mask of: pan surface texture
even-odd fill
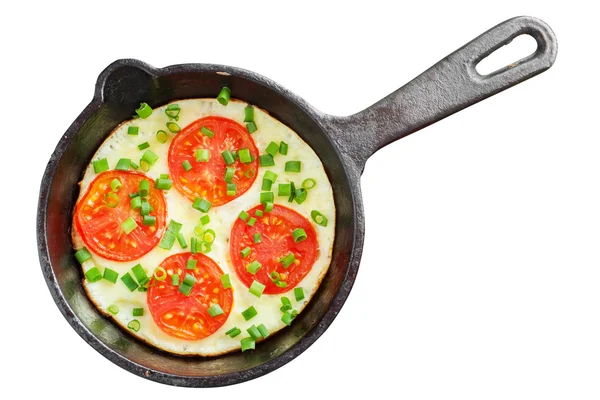
[[[360,175],[369,156],[382,147],[479,101],[543,72],[553,64],[557,50],[556,39],[550,28],[542,21],[529,17],[517,17],[498,25],[450,55],[403,87],[362,112],[346,117],[334,117],[319,112],[297,96],[270,80],[254,73],[233,67],[208,64],[186,64],[157,69],[138,60],[118,60],[106,68],[98,78],[94,98],[61,138],[47,166],[41,185],[38,208],[37,231],[39,257],[43,273],[55,302],[67,320],[82,338],[108,359],[132,373],[159,382],[179,386],[201,387],[220,386],[243,382],[263,375],[285,364],[306,350],[330,325],[343,305],[355,281],[363,245],[364,219],[360,188]],[[322,161],[333,187],[337,219],[332,264],[315,296],[293,324],[260,344],[254,351],[232,353],[217,357],[184,357],[168,354],[138,341],[102,315],[87,298],[82,285],[83,273],[74,257],[70,236],[72,213],[78,194],[78,184],[93,154],[115,127],[131,117],[132,111],[145,101],[153,108],[178,99],[215,97],[223,85],[231,88],[233,96],[263,109],[298,133],[315,151]],[[475,70],[476,63],[521,34],[531,35],[537,42],[537,50],[531,55],[489,75],[481,76]]]

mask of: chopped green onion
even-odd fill
[[[279,262],[285,267],[283,268],[287,268],[295,261],[295,257],[294,253],[290,252],[288,254],[279,260]]]
[[[274,280],[275,285],[281,288],[285,288],[287,287],[287,283],[283,281],[278,280]]]
[[[281,299],[281,301],[283,305],[281,309],[284,312],[292,309],[292,306],[291,302],[288,297],[284,296],[282,296]]]
[[[224,312],[220,306],[219,304],[215,304],[207,309],[210,316],[214,318],[215,317],[224,314]]]
[[[186,296],[190,295],[192,289],[196,282],[196,278],[192,275],[190,274],[186,274],[186,275],[183,280],[183,281],[179,286],[179,292],[180,292]]]
[[[214,241],[216,237],[216,234],[214,230],[210,229],[209,229],[205,231],[203,238],[206,243],[212,244]]]
[[[160,266],[156,268],[153,274],[154,278],[158,281],[163,281],[167,278],[167,274],[168,275],[166,271],[163,267]]]
[[[127,218],[122,224],[122,228],[125,233],[128,234],[138,227],[138,226],[135,220],[131,217]]]
[[[246,321],[250,320],[251,319],[257,315],[258,313],[254,306],[252,306],[247,309],[241,312],[242,315]]]
[[[115,208],[120,203],[120,199],[116,194],[112,192],[109,192],[105,194],[104,202],[107,206],[111,208]]]
[[[247,122],[246,126],[248,133],[251,134],[258,130],[256,123],[253,121],[248,123]]]
[[[144,314],[144,308],[133,308],[132,313],[133,316],[143,316]]]
[[[298,243],[306,239],[307,237],[306,232],[301,228],[297,228],[292,232],[292,236],[295,242]]]
[[[288,144],[282,141],[281,143],[280,141],[279,152],[282,155],[287,155],[288,153]]]
[[[155,153],[150,150],[146,150],[142,156],[142,160],[146,161],[148,164],[153,165],[155,164],[159,157]]]
[[[249,217],[249,214],[244,210],[242,210],[239,215],[239,218],[243,221],[247,221]]]
[[[297,287],[295,288],[294,289],[294,294],[296,301],[300,301],[304,299],[305,297],[305,295],[302,287]]]
[[[205,136],[209,138],[213,138],[215,134],[212,130],[203,126],[202,126],[200,130],[201,133]]]
[[[184,235],[181,232],[177,234],[177,240],[181,248],[184,249],[188,247],[187,243],[186,243]]]
[[[137,281],[140,286],[144,286],[149,280],[149,278],[146,273],[141,264],[138,263],[138,264],[131,268],[131,270],[133,273]]]
[[[131,199],[132,199],[139,196],[139,195],[136,191],[135,193],[131,193],[127,196]]]
[[[130,199],[130,204],[133,210],[137,210],[135,209],[141,208],[142,199],[138,194],[137,196]]]
[[[169,179],[169,175],[167,174],[160,174],[159,177],[161,179]]]
[[[301,161],[287,161],[284,168],[286,172],[301,172]]]
[[[246,338],[245,338],[240,341],[242,353],[248,350],[252,350],[255,349],[255,341],[252,337],[248,337]]]
[[[227,331],[225,334],[231,336],[229,337],[233,338],[237,336],[241,333],[241,330],[239,328],[235,327]]]
[[[130,135],[138,135],[139,131],[139,127],[135,126],[129,126],[128,129],[127,134]]]
[[[298,311],[296,310],[292,310],[291,313],[292,317],[294,318],[298,315]]]
[[[272,171],[267,170],[264,174],[263,179],[269,180],[273,182],[273,184],[276,180],[278,176],[277,174],[272,172]]]
[[[159,244],[158,247],[169,250],[173,247],[175,241],[183,225],[174,220],[171,220],[164,235]]]
[[[251,168],[252,169],[249,169],[244,172],[244,176],[248,178],[250,178],[254,177],[255,173],[255,170]]]
[[[217,98],[217,100],[221,105],[226,106],[230,100],[231,91],[228,87],[224,86],[221,90]]]
[[[200,236],[204,233],[204,229],[203,225],[199,224],[194,228],[194,234],[198,236]]]
[[[226,165],[230,165],[235,162],[235,158],[233,154],[230,150],[226,150],[221,153],[221,154],[226,164]]]
[[[210,209],[212,205],[210,201],[197,197],[194,201],[192,206],[193,208],[202,212],[207,213]]]
[[[239,150],[238,153],[239,158],[242,163],[249,163],[253,161],[253,158],[248,148],[243,148]]]
[[[229,196],[235,196],[237,192],[237,188],[236,184],[232,183],[227,183],[226,186],[226,195]]]
[[[253,235],[253,239],[254,243],[260,243],[262,242],[262,238],[260,233],[256,233]]]
[[[275,142],[271,141],[267,147],[266,150],[267,153],[274,157],[276,156],[279,150],[279,147]]]
[[[173,119],[177,119],[181,110],[178,104],[170,104],[166,107],[165,112],[165,113],[169,118]]]
[[[190,251],[192,254],[196,254],[198,252],[197,249],[198,245],[197,244],[197,239],[194,237],[193,236],[190,240]]]
[[[249,247],[245,247],[245,248],[241,250],[241,254],[242,258],[244,258],[248,256],[251,251],[251,248]]]
[[[203,215],[200,219],[200,223],[203,225],[208,225],[206,224],[210,223],[210,219],[209,215]]]
[[[180,282],[180,275],[175,273],[175,274],[172,275],[172,280],[171,282],[173,286],[178,286]]]
[[[139,285],[137,283],[129,273],[130,272],[128,272],[121,276],[121,280],[131,292],[138,288]]]
[[[210,252],[212,249],[211,244],[206,242],[200,242],[201,241],[197,242],[197,244],[199,246],[199,250],[200,252],[205,254]]]
[[[142,143],[137,146],[139,150],[143,150],[146,149],[150,147],[150,144],[148,142],[144,142]]]
[[[210,150],[206,149],[197,149],[195,152],[195,158],[197,162],[208,162],[210,158]]]
[[[283,315],[281,319],[286,325],[291,325],[291,323],[294,318],[294,316],[288,311],[286,311]]]
[[[235,174],[235,169],[231,167],[226,167],[224,178],[225,182],[228,183],[232,183],[233,178]]]
[[[248,272],[249,272],[253,275],[255,275],[258,270],[262,267],[262,264],[256,260],[249,264],[248,264],[246,268]]]
[[[118,277],[118,273],[115,271],[109,268],[105,268],[103,274],[103,279],[104,279],[114,284],[117,281]]]
[[[294,193],[294,199],[298,204],[302,204],[306,199],[307,197],[307,193],[306,189],[300,188],[301,189],[296,189]]]
[[[147,172],[148,172],[150,168],[150,164],[144,160],[140,160],[140,165],[142,169],[142,171]]]
[[[128,171],[130,169],[131,165],[131,160],[127,158],[121,158],[117,163],[115,169],[118,170]]]
[[[181,129],[177,123],[170,121],[166,123],[166,126],[170,132],[174,133],[178,133]]]
[[[225,274],[220,277],[220,278],[222,285],[224,289],[227,289],[231,287],[231,283],[229,274]]]
[[[140,103],[140,107],[137,109],[135,111],[140,118],[144,119],[148,117],[152,114],[152,109],[147,103],[143,102],[144,103]]]
[[[112,180],[110,184],[111,188],[111,189],[113,192],[117,192],[120,188],[122,185],[118,178],[116,178]]]
[[[311,189],[315,187],[317,183],[315,179],[311,178],[307,178],[309,179],[305,179],[302,183],[302,187],[307,190]]]
[[[251,338],[255,340],[261,337],[261,335],[258,329],[255,325],[252,325],[251,327],[247,329],[247,332],[250,334]]]
[[[244,110],[245,116],[243,122],[253,122],[254,120],[254,109],[252,106],[248,105],[249,106],[246,106]]]
[[[262,192],[260,195],[260,203],[273,202],[274,202],[274,196],[273,192]]]
[[[94,170],[94,172],[97,174],[108,170],[109,168],[108,162],[107,158],[103,158],[92,162]]]
[[[191,163],[187,160],[185,160],[182,164],[183,169],[187,172],[191,170],[192,168],[192,167]]]
[[[289,183],[280,183],[278,186],[278,196],[289,196],[291,193],[291,184]]]
[[[166,191],[171,189],[173,183],[171,179],[167,179],[159,178],[155,181],[155,188],[157,189]]]
[[[267,167],[274,166],[275,164],[274,160],[272,155],[268,154],[264,154],[259,156],[259,160],[261,168],[262,167]]]
[[[260,333],[260,335],[264,338],[268,337],[269,335],[269,333],[265,325],[264,324],[260,324],[257,328]]]
[[[294,181],[290,182],[291,187],[291,191],[290,195],[288,199],[288,202],[292,202],[294,200],[295,194],[295,190],[296,190],[294,182],[292,182]]]
[[[254,280],[249,289],[249,292],[257,297],[261,297],[262,294],[265,288],[265,285],[255,280]]]
[[[256,222],[257,221],[255,217],[251,217],[247,222],[248,225],[253,227]]]
[[[311,213],[311,217],[315,223],[321,226],[326,227],[328,224],[328,220],[323,214],[316,210],[312,210]]]
[[[85,275],[88,281],[92,283],[101,280],[103,276],[99,269],[95,266],[85,272]]]
[[[119,307],[117,305],[113,304],[109,306],[108,309],[109,312],[114,315],[118,314],[119,310]]]
[[[191,259],[191,258],[187,260],[186,269],[189,270],[195,270],[197,266],[197,260]]]
[[[270,191],[272,187],[273,182],[272,181],[265,178],[264,178],[262,182],[261,190],[266,191]]]
[[[130,165],[132,169],[136,170],[140,167],[132,161],[130,161]]]
[[[138,332],[141,326],[140,322],[136,319],[133,319],[128,323],[127,327],[135,332]]]
[[[272,271],[270,275],[270,278],[273,280],[279,280],[280,278],[280,274],[276,271]]]
[[[259,217],[263,217],[263,215],[264,215],[262,210],[256,210],[255,213],[256,216]]]
[[[150,185],[148,180],[146,179],[142,179],[140,182],[139,186],[138,195],[143,198],[147,196],[149,192]]]
[[[163,144],[167,142],[168,138],[168,133],[163,130],[158,130],[156,134],[156,138],[159,143]]]
[[[274,203],[272,202],[267,202],[265,203],[264,204],[264,212],[271,212],[274,206]]]

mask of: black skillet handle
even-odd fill
[[[517,17],[499,24],[448,56],[400,89],[363,111],[348,117],[327,117],[325,123],[342,152],[362,171],[367,158],[384,146],[408,135],[482,100],[528,79],[550,68],[555,60],[557,52],[557,40],[549,26],[539,19],[528,17]],[[537,41],[537,50],[531,55],[488,75],[482,76],[474,69],[480,61],[521,34],[528,34]]]

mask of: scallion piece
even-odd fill
[[[242,352],[244,352],[248,350],[252,350],[255,349],[255,341],[252,337],[249,337],[242,339],[240,342]]]
[[[94,170],[94,172],[97,174],[108,170],[109,168],[108,162],[107,158],[103,158],[92,162]]]
[[[306,232],[301,228],[297,228],[292,232],[292,236],[295,242],[298,243],[306,239],[307,237]]]
[[[262,192],[260,195],[260,203],[274,202],[274,196],[273,192]]]
[[[274,157],[276,156],[279,150],[279,147],[275,142],[271,141],[267,147],[266,150],[267,153]]]
[[[248,123],[247,122],[246,126],[248,133],[251,134],[258,130],[256,123],[253,121]]]
[[[216,234],[214,230],[210,229],[209,229],[204,232],[203,239],[206,243],[212,244],[216,238]]]
[[[112,314],[114,315],[118,314],[119,310],[119,307],[117,305],[113,304],[109,306],[107,310]]]
[[[132,169],[136,170],[140,167],[132,161],[130,161],[130,165]]]
[[[122,185],[118,178],[116,178],[112,180],[110,184],[111,188],[111,189],[113,192],[117,192],[120,188]]]
[[[167,142],[168,138],[168,133],[163,130],[158,130],[156,134],[156,138],[159,143],[163,144]]]
[[[300,301],[304,299],[305,297],[304,291],[302,287],[297,287],[295,288],[294,289],[294,294],[296,301]]]
[[[281,320],[287,325],[291,325],[292,321],[294,318],[294,316],[288,311],[286,311],[282,316]]]
[[[144,160],[140,160],[140,165],[142,169],[142,171],[147,172],[148,172],[150,168],[150,164]]]
[[[127,158],[121,158],[117,163],[115,170],[120,170],[127,171],[130,169],[131,165],[131,160]]]
[[[235,169],[231,167],[226,167],[224,178],[225,182],[228,183],[232,183],[233,178],[235,174]]]
[[[150,280],[141,264],[136,264],[135,266],[131,268],[131,270],[138,283],[141,286],[143,286]]]
[[[226,195],[229,196],[235,196],[237,193],[237,185],[233,183],[227,183],[226,186]]]
[[[187,243],[186,242],[184,235],[180,232],[181,233],[178,233],[176,238],[181,248],[184,249],[188,247]]]
[[[103,276],[99,269],[95,266],[86,271],[85,273],[86,279],[91,283],[96,282],[102,279]]]
[[[287,161],[285,165],[284,170],[287,172],[301,172],[301,161]]]
[[[130,199],[130,204],[133,210],[135,210],[141,208],[142,199],[138,194],[137,196]]]
[[[265,288],[265,285],[255,280],[254,280],[249,289],[249,292],[257,297],[259,297],[260,298]]]
[[[199,224],[195,226],[194,230],[194,234],[198,236],[201,236],[204,232],[204,226],[201,224]]]
[[[157,161],[159,157],[154,152],[150,150],[146,150],[142,156],[142,160],[143,160],[149,163],[147,164],[153,165]]]
[[[265,325],[264,324],[260,324],[257,328],[260,333],[260,335],[264,338],[268,337],[269,335],[269,333]]]
[[[272,202],[267,202],[265,203],[264,204],[264,212],[271,212],[274,206],[274,203]]]
[[[260,233],[256,233],[253,235],[253,239],[254,243],[260,243],[262,242],[262,238]]]
[[[290,195],[291,193],[291,184],[289,183],[280,183],[278,186],[278,196],[284,196],[286,197]]]
[[[282,155],[287,155],[288,153],[288,144],[282,141],[281,143],[280,141],[279,152]]]
[[[267,170],[264,174],[263,179],[269,180],[274,183],[276,180],[278,176],[277,174]]]
[[[197,162],[208,162],[210,159],[210,150],[206,149],[197,149],[195,152],[195,158]]]
[[[287,268],[295,261],[295,257],[294,253],[290,252],[288,254],[279,260],[279,262],[284,266],[282,267]]]
[[[189,270],[195,270],[197,266],[197,260],[191,259],[191,258],[187,260],[186,269]]]
[[[183,225],[174,220],[171,220],[163,237],[159,243],[158,247],[168,250],[172,248],[177,237]]]
[[[233,338],[237,336],[241,333],[241,330],[239,328],[235,327],[234,327],[224,333],[232,338]]]
[[[210,217],[207,215],[203,215],[200,219],[200,223],[203,225],[208,225],[206,224],[210,223]]]
[[[282,296],[281,299],[281,301],[283,305],[281,308],[281,309],[283,312],[288,311],[292,309],[292,305],[291,302],[288,297],[284,296]]]
[[[116,194],[112,192],[109,192],[105,194],[104,202],[107,206],[111,208],[115,208],[120,203],[120,199]]]
[[[133,308],[132,312],[132,316],[143,316],[144,314],[144,308]]]
[[[171,132],[174,133],[178,133],[181,129],[178,124],[172,121],[168,121],[166,124],[167,129]]]
[[[103,272],[103,279],[104,279],[114,284],[117,281],[118,277],[118,273],[115,271],[109,268],[105,268]]]
[[[249,105],[244,108],[244,114],[245,114],[243,122],[253,122],[254,120],[254,108],[251,106]]]
[[[261,335],[258,329],[255,325],[252,325],[251,327],[247,329],[247,332],[250,334],[251,338],[255,340],[261,337]]]
[[[141,326],[140,322],[136,319],[133,319],[128,323],[127,327],[135,332],[138,332]]]
[[[120,279],[131,292],[132,292],[137,289],[139,285],[137,283],[130,274],[129,272],[128,272],[123,275],[122,275]]]
[[[139,150],[143,150],[146,149],[150,147],[150,144],[148,142],[144,142],[142,143],[137,146]]]
[[[259,156],[259,160],[261,168],[262,167],[267,167],[274,166],[275,164],[273,156],[269,154],[264,154]]]
[[[307,196],[307,190],[302,188],[298,189],[296,189],[294,193],[294,200],[299,204],[301,204],[306,200]]]
[[[158,281],[164,281],[167,277],[168,276],[167,272],[164,268],[159,266],[160,267],[155,268],[155,270],[153,274],[154,278]]]
[[[307,178],[309,179],[305,179],[302,183],[302,187],[307,190],[311,189],[315,187],[317,183],[315,179],[311,178]]]
[[[249,272],[253,275],[255,275],[258,270],[262,267],[262,264],[256,260],[249,264],[248,264],[246,268],[248,272]]]
[[[245,247],[245,248],[241,250],[241,257],[243,258],[247,257],[250,253],[251,252],[251,248],[249,247]]]
[[[270,191],[272,187],[273,182],[272,181],[265,178],[263,178],[261,189],[261,190],[266,191]]]
[[[140,182],[139,186],[138,195],[143,198],[147,196],[149,194],[149,190],[150,186],[149,181],[146,179],[142,179]]]
[[[253,227],[256,222],[257,221],[255,217],[251,217],[247,222],[248,225]]]
[[[235,162],[235,158],[233,154],[230,150],[226,150],[221,153],[221,154],[226,164],[226,165],[230,165],[234,163]]]
[[[178,286],[180,283],[180,275],[175,273],[175,274],[172,275],[172,279],[171,282],[173,286]]]
[[[259,217],[263,217],[263,215],[264,215],[262,210],[256,210],[255,213],[256,216]]]
[[[214,305],[208,308],[208,312],[211,317],[213,317],[213,318],[218,316],[224,314],[224,312],[220,306],[219,304],[214,304]]]
[[[243,221],[247,221],[249,217],[249,214],[244,210],[242,210],[239,215],[239,218]]]
[[[239,158],[242,163],[249,163],[253,161],[253,158],[248,148],[243,148],[239,150],[237,154],[238,154]]]
[[[231,288],[231,282],[229,274],[225,274],[220,277],[220,278],[223,288],[226,289]]]
[[[128,234],[138,227],[138,226],[135,220],[131,217],[127,218],[122,224],[122,228],[126,235],[127,234]]]
[[[187,160],[185,160],[182,164],[183,169],[187,172],[191,170],[192,168],[192,167],[191,163]]]
[[[129,126],[127,132],[128,135],[138,135],[139,131],[139,127],[135,126]]]
[[[165,108],[165,113],[169,118],[174,119],[178,119],[179,114],[181,110],[178,104],[170,104]]]
[[[291,191],[290,195],[288,199],[288,202],[292,202],[294,200],[295,194],[295,190],[296,190],[294,182],[292,182],[294,181],[290,182],[291,187]]]
[[[212,130],[204,126],[202,126],[200,130],[201,133],[205,136],[209,138],[213,138],[215,134]]]
[[[249,169],[244,172],[244,176],[248,178],[250,178],[254,177],[255,173],[255,170],[251,168],[252,169]]]
[[[143,102],[144,103],[140,103],[140,107],[137,109],[135,111],[140,118],[144,119],[148,117],[152,114],[152,109],[147,103]]]
[[[207,213],[210,209],[212,205],[212,203],[208,200],[197,197],[194,201],[192,205],[193,208],[202,212]]]
[[[230,100],[231,91],[230,90],[227,86],[224,86],[217,97],[217,100],[221,105],[226,106]]]
[[[190,252],[193,254],[197,254],[198,251],[197,250],[198,245],[197,244],[198,240],[194,237],[193,236],[190,240]]]
[[[206,242],[200,241],[197,242],[197,243],[199,247],[199,252],[206,254],[210,252],[212,249],[211,244]]]
[[[241,312],[242,315],[246,321],[248,321],[257,315],[258,313],[254,306],[252,306],[247,309]]]
[[[316,210],[312,210],[311,213],[311,217],[314,222],[318,225],[325,227],[328,225],[328,220],[323,214]]]
[[[166,191],[171,189],[173,183],[171,179],[167,179],[159,178],[155,180],[155,188],[161,190]]]

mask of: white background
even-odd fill
[[[412,399],[596,399],[600,397],[600,185],[600,141],[598,125],[598,35],[596,15],[587,1],[555,2],[544,0],[393,2],[277,2],[123,1],[89,2],[7,2],[3,7],[0,99],[4,118],[2,168],[4,175],[2,241],[4,280],[0,294],[4,310],[0,326],[3,394],[60,394],[63,399],[140,398],[260,398],[264,396],[296,399],[361,396]],[[142,379],[115,366],[81,340],[56,308],[40,272],[35,242],[35,219],[39,186],[45,165],[60,137],[92,97],[96,77],[105,66],[119,58],[138,58],[156,66],[190,62],[220,63],[242,67],[270,77],[325,112],[341,115],[355,113],[395,90],[452,51],[503,20],[519,15],[534,15],[551,24],[559,39],[557,64],[547,72],[385,148],[370,159],[362,178],[367,232],[360,272],[348,301],[328,331],[301,356],[279,370],[248,383],[212,390],[174,388]]]

